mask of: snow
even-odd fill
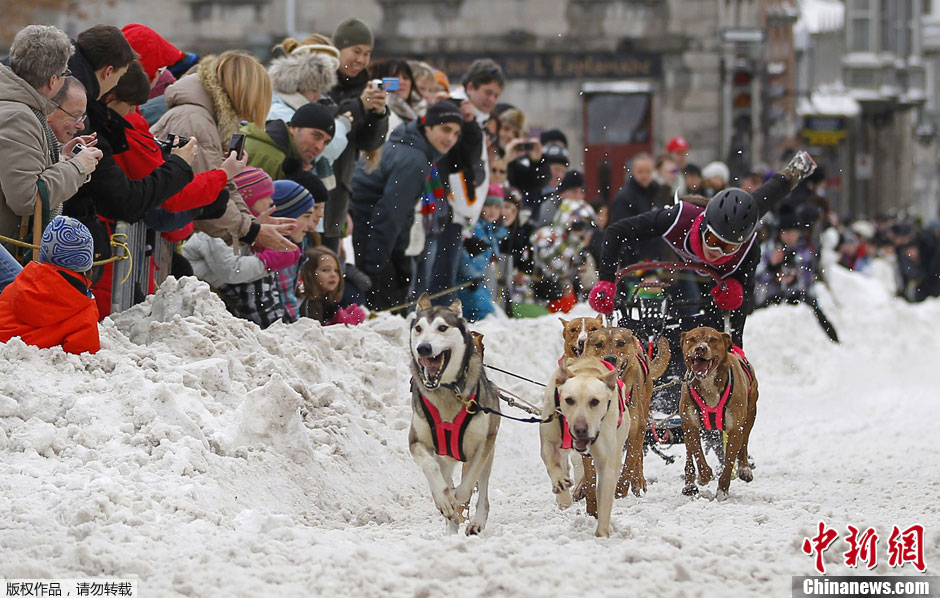
[[[761,396],[750,448],[757,463],[752,484],[733,480],[728,500],[714,501],[715,481],[695,500],[680,495],[682,467],[647,454],[648,494],[615,502],[612,537],[598,540],[581,504],[558,512],[538,451],[537,426],[504,420],[498,439],[488,527],[480,537],[449,536],[406,445],[410,418],[406,320],[384,315],[357,327],[326,327],[310,321],[261,329],[230,316],[206,285],[193,279],[169,280],[146,303],[106,320],[101,327],[103,349],[97,355],[69,355],[58,349],[38,350],[14,339],[0,347],[0,578],[138,577],[142,596],[479,596],[627,595],[690,596],[790,595],[791,575],[813,575],[813,558],[800,553],[802,539],[814,535],[820,519],[845,537],[846,525],[875,528],[881,538],[877,574],[916,573],[912,567],[888,568],[886,542],[892,526],[925,525],[927,570],[937,565],[940,551],[937,499],[940,489],[935,423],[940,417],[937,325],[940,301],[910,305],[887,296],[874,281],[836,269],[821,299],[844,343],[830,344],[805,307],[781,306],[756,313],[748,321],[745,347],[759,377]],[[489,320],[473,326],[485,334],[487,362],[545,381],[560,354],[560,324],[555,316],[525,320]],[[534,403],[541,397],[536,386],[494,372],[494,381]],[[863,574],[841,565],[842,539],[825,556],[829,574]],[[584,305],[571,315],[588,315]]]
[[[839,83],[820,86],[807,97],[803,97],[798,100],[797,113],[801,115],[844,116],[849,117],[859,116],[861,110],[859,102],[851,96],[849,91],[844,89]]]
[[[816,34],[834,32],[843,29],[845,20],[845,5],[837,0],[800,0],[800,16],[794,27],[795,32],[799,33],[804,32],[811,34]]]

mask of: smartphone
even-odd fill
[[[246,138],[245,134],[237,133],[233,135],[230,143],[229,152],[230,153],[234,151],[238,160],[240,160],[243,158],[245,142]]]

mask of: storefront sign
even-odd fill
[[[808,116],[804,118],[804,126],[801,133],[810,145],[819,146],[832,146],[837,145],[845,139],[848,133],[847,126],[847,118],[843,117],[817,116]]]

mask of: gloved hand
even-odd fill
[[[358,304],[353,304],[345,308],[340,307],[330,323],[333,324],[339,324],[356,325],[362,323],[366,318],[365,312]]]
[[[265,249],[256,253],[256,255],[264,264],[268,272],[274,272],[292,266],[297,263],[300,257],[300,249],[296,247],[291,251],[280,252],[275,250]]]
[[[742,305],[743,299],[743,288],[740,282],[733,278],[729,278],[723,280],[712,288],[711,292],[715,305],[724,310],[730,311],[737,309]]]
[[[577,297],[573,292],[550,303],[547,307],[548,311],[552,313],[559,313],[557,312],[568,313],[577,303]]]
[[[483,240],[477,237],[469,237],[463,241],[464,248],[470,257],[475,257],[483,253],[491,247]]]
[[[596,311],[602,314],[608,315],[612,314],[615,306],[614,301],[616,290],[615,284],[609,281],[600,280],[594,285],[589,294],[589,305]]]
[[[792,186],[796,186],[802,179],[808,176],[815,170],[817,165],[810,155],[805,151],[800,151],[793,157],[787,165],[780,172],[785,176]]]

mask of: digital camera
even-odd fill
[[[398,77],[386,77],[381,79],[375,79],[371,81],[371,87],[374,89],[383,89],[386,91],[398,91],[400,84]]]
[[[163,150],[168,152],[175,148],[180,148],[186,145],[190,140],[190,138],[185,136],[172,134],[168,134],[165,140],[156,140],[157,143]]]

